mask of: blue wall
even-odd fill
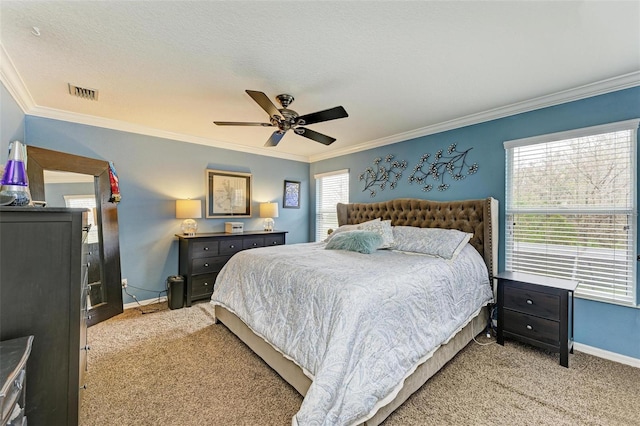
[[[315,187],[314,174],[343,169],[350,169],[350,202],[382,201],[402,197],[411,197],[441,200],[493,197],[501,202],[500,214],[499,269],[504,269],[504,240],[505,160],[504,141],[592,126],[631,119],[640,117],[640,87],[637,87],[538,110],[414,139],[378,148],[313,163],[310,169],[311,206],[315,205]],[[640,309],[580,299],[576,299],[575,308],[575,338],[577,342],[609,351],[640,359]],[[424,193],[417,184],[409,185],[407,180],[420,156],[425,153],[431,153],[432,157],[437,150],[446,149],[452,143],[456,143],[460,152],[473,147],[468,156],[468,163],[478,162],[479,168],[477,173],[457,182],[453,182],[448,190],[440,192],[435,189]],[[367,191],[363,193],[364,183],[357,178],[378,156],[383,158],[388,154],[393,154],[397,160],[408,160],[408,166],[396,189],[380,191],[373,199]],[[315,221],[311,218],[310,239],[315,235]]]
[[[262,230],[262,219],[258,218],[259,202],[274,201],[282,205],[284,179],[301,181],[301,209],[279,209],[279,216],[276,220],[276,229],[288,231],[287,243],[307,242],[309,223],[309,164],[305,163],[210,147],[61,121],[25,115],[3,85],[1,84],[0,161],[5,162],[9,142],[16,139],[31,145],[114,162],[118,174],[122,199],[118,206],[122,276],[128,279],[130,292],[139,300],[154,299],[165,287],[166,277],[178,273],[178,244],[174,234],[179,233],[181,220],[175,218],[175,199],[183,198],[205,199],[205,170],[209,168],[253,173],[252,217],[235,219],[244,223],[246,230]],[[203,219],[198,219],[199,232],[223,232],[225,219]],[[126,295],[124,303],[133,302]]]

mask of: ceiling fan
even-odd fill
[[[326,145],[333,143],[336,139],[304,127],[303,126],[330,120],[348,117],[346,110],[340,106],[317,112],[304,115],[300,115],[295,111],[287,108],[294,100],[293,96],[286,94],[281,94],[276,97],[277,101],[281,104],[282,108],[278,109],[263,92],[246,90],[246,93],[270,115],[269,123],[245,122],[234,122],[214,121],[215,125],[249,126],[278,127],[264,145],[268,147],[273,147],[277,145],[287,131],[291,129],[297,134]]]

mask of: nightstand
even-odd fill
[[[498,307],[498,321],[497,342],[504,346],[504,337],[512,338],[538,347],[560,353],[560,365],[568,368],[568,354],[573,352],[573,316],[574,294],[578,282],[573,280],[561,279],[516,272],[503,272],[495,276],[498,281],[497,301]]]
[[[285,244],[286,231],[248,231],[240,233],[199,233],[193,236],[188,236],[176,234],[179,239],[179,274],[185,278],[185,306],[190,307],[193,301],[210,298],[213,292],[215,280],[219,272],[230,258],[238,251],[255,248]]]

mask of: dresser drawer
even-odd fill
[[[219,253],[218,246],[218,241],[199,241],[192,243],[192,257],[194,258],[214,256]]]
[[[266,236],[264,240],[265,240],[264,244],[265,246],[284,245],[285,243],[285,235],[281,234],[279,235]]]
[[[198,298],[202,296],[209,295],[213,292],[214,283],[217,276],[217,273],[212,274],[200,275],[193,277],[192,282],[192,298]]]
[[[243,239],[237,239],[229,240],[225,239],[225,240],[220,241],[219,249],[219,253],[223,255],[230,255],[235,253],[243,249]]]
[[[254,237],[252,238],[245,238],[243,241],[243,249],[249,249],[253,248],[264,247],[265,240],[264,237]]]
[[[541,342],[556,346],[560,345],[560,339],[559,334],[560,330],[560,326],[559,322],[541,318],[505,309],[504,312],[504,331],[514,333],[518,335],[531,338]]]
[[[559,320],[560,316],[560,297],[556,295],[505,286],[504,291],[504,309],[511,309],[532,315],[553,320]]]
[[[201,274],[208,273],[219,272],[231,256],[215,256],[217,257],[197,258],[192,260],[192,272],[195,276],[195,274]]]

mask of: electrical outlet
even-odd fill
[[[121,282],[122,288],[127,288],[128,282],[128,281],[125,277]]]

